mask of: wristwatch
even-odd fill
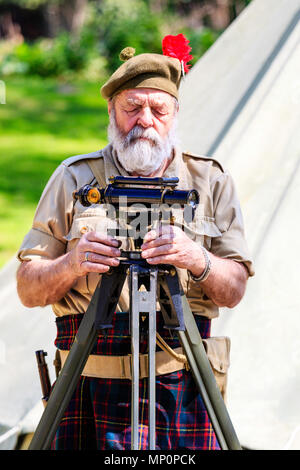
[[[207,250],[202,246],[201,246],[205,259],[206,264],[205,265],[204,271],[202,273],[199,277],[195,277],[189,270],[189,273],[193,281],[198,281],[196,282],[204,281],[207,279],[210,273],[211,267],[211,261]]]

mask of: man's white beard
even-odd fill
[[[149,175],[160,169],[165,161],[171,157],[173,148],[177,146],[177,138],[176,134],[177,124],[177,119],[174,115],[174,122],[168,134],[164,139],[159,135],[155,129],[151,127],[146,129],[137,124],[127,135],[121,132],[116,122],[114,109],[110,116],[110,122],[108,128],[108,139],[117,153],[118,160],[126,171],[130,174],[135,173],[145,176]],[[144,141],[141,137],[149,139]]]

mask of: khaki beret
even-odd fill
[[[164,91],[177,98],[178,98],[178,92],[181,76],[181,64],[178,59],[164,55],[152,53],[144,53],[130,58],[119,67],[112,75],[106,83],[102,86],[101,91],[103,98],[108,99],[126,89],[141,88],[152,88]]]

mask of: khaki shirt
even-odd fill
[[[97,181],[88,163],[88,158],[99,162],[104,171],[103,177],[108,184],[108,177],[118,175],[129,176],[119,163],[111,144],[102,150],[92,153],[68,158],[56,169],[45,188],[36,210],[32,228],[25,237],[18,253],[19,261],[26,261],[36,259],[54,259],[71,250],[87,230],[106,231],[112,221],[107,219],[107,214],[101,204],[85,207],[73,199],[73,192],[87,184],[96,185]],[[200,203],[196,211],[190,236],[195,241],[201,243],[211,252],[220,257],[244,263],[248,270],[250,276],[255,275],[245,239],[242,216],[233,181],[230,175],[218,162],[213,159],[176,151],[174,158],[163,176],[179,176],[178,189],[197,189],[200,196]],[[96,273],[91,273],[79,279],[61,300],[52,305],[55,315],[60,316],[85,312],[101,276]],[[210,318],[218,317],[219,312],[218,308],[204,293],[200,283],[192,280],[187,270],[178,269],[180,280],[193,312]],[[125,283],[119,305],[122,310],[128,310],[128,285]],[[128,240],[122,239],[122,249],[129,249]]]

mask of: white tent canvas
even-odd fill
[[[36,350],[44,349],[48,354],[46,359],[52,382],[54,378],[54,369],[52,365],[54,359],[55,351],[53,342],[56,332],[55,320],[51,307],[29,309],[23,306],[17,297],[15,275],[18,261],[13,258],[0,273],[0,372],[1,376],[0,389],[0,449],[13,449],[20,433],[33,432],[43,411],[41,396],[41,390],[35,354]]]

